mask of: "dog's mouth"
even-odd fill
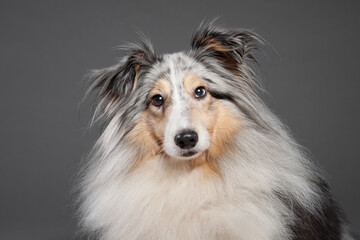
[[[196,154],[198,153],[195,151],[189,151],[182,154],[183,157],[191,157],[195,155]]]
[[[204,151],[198,150],[187,150],[185,151],[183,150],[173,155],[167,154],[172,158],[170,159],[186,160],[184,161],[189,160],[199,157]]]

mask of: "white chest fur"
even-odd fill
[[[278,217],[280,205],[276,206],[258,192],[239,186],[219,176],[210,175],[205,168],[199,167],[191,170],[183,168],[171,171],[171,166],[164,164],[163,159],[154,159],[127,175],[113,177],[92,192],[87,211],[89,211],[88,219],[95,228],[102,229],[104,240],[133,239],[241,239],[245,240],[274,239],[286,239],[286,233]]]

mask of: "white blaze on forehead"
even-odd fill
[[[167,129],[171,131],[180,131],[183,129],[190,127],[190,118],[189,107],[185,91],[184,89],[183,80],[185,76],[185,73],[175,66],[174,59],[170,58],[169,65],[170,72],[169,75],[169,80],[171,84],[172,90],[171,103],[172,101],[172,111],[169,117],[169,121],[167,125]]]
[[[172,88],[172,93],[171,100],[172,104],[171,111],[165,131],[165,148],[176,156],[177,150],[176,152],[177,147],[175,144],[174,139],[175,135],[182,130],[187,128],[191,128],[191,119],[190,114],[189,107],[186,95],[183,85],[183,81],[185,74],[178,65],[176,67],[176,59],[177,55],[171,55],[168,59],[169,73],[168,77]]]

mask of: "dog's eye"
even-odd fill
[[[205,97],[206,95],[206,89],[203,87],[199,87],[195,89],[194,93],[196,98],[200,99]]]
[[[158,95],[154,95],[152,98],[152,102],[151,102],[153,106],[158,107],[162,106],[164,102],[164,99],[161,95],[157,94]]]

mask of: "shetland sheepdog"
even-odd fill
[[[319,170],[292,137],[287,129],[259,98],[259,84],[254,69],[256,60],[254,52],[265,44],[262,38],[249,30],[220,28],[211,23],[201,25],[193,34],[190,50],[171,54],[157,55],[146,38],[126,46],[127,54],[117,65],[91,72],[91,91],[96,91],[98,99],[95,115],[105,126],[81,175],[80,192],[80,224],[88,235],[101,240],[221,240],[352,240],[344,219],[331,195],[329,187]]]

